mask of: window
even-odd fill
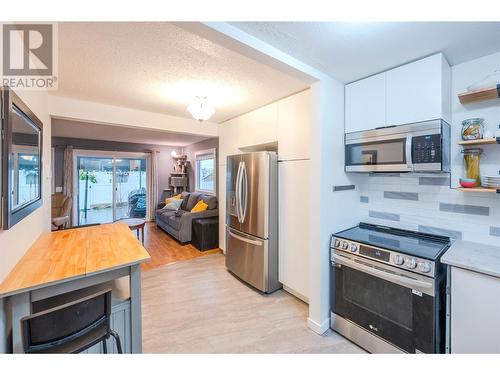
[[[211,149],[209,150],[200,151],[195,153],[195,190],[198,191],[211,194],[216,194],[216,149]]]

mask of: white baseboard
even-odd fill
[[[318,334],[321,335],[330,329],[330,318],[327,319],[320,324],[310,318],[308,318],[307,323],[308,327],[313,331]]]
[[[307,304],[309,304],[309,299],[305,296],[298,292],[290,288],[285,285],[283,285],[283,289],[290,294],[301,300]]]

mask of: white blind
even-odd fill
[[[209,152],[211,153],[202,154],[198,154],[196,155],[196,159],[197,161],[213,159],[215,158],[214,152]]]

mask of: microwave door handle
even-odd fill
[[[335,263],[336,263],[350,267],[369,274],[374,276],[378,276],[383,278],[389,281],[392,281],[400,285],[415,288],[423,288],[432,290],[433,284],[429,282],[422,281],[399,275],[391,273],[372,267],[361,264],[337,255],[335,253],[331,253]]]
[[[409,171],[412,171],[413,167],[412,154],[412,136],[411,134],[407,134],[406,138],[405,149],[405,154],[406,158],[407,168]]]

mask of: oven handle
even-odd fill
[[[410,172],[413,168],[412,153],[412,136],[411,134],[407,134],[406,139],[406,143],[405,148],[407,167]]]
[[[334,258],[336,263],[342,264],[349,267],[362,271],[375,276],[379,276],[387,280],[392,281],[400,285],[406,286],[414,288],[424,288],[428,289],[432,291],[433,285],[432,283],[413,279],[408,277],[397,275],[368,266],[358,263],[340,256],[332,252],[332,258]]]

